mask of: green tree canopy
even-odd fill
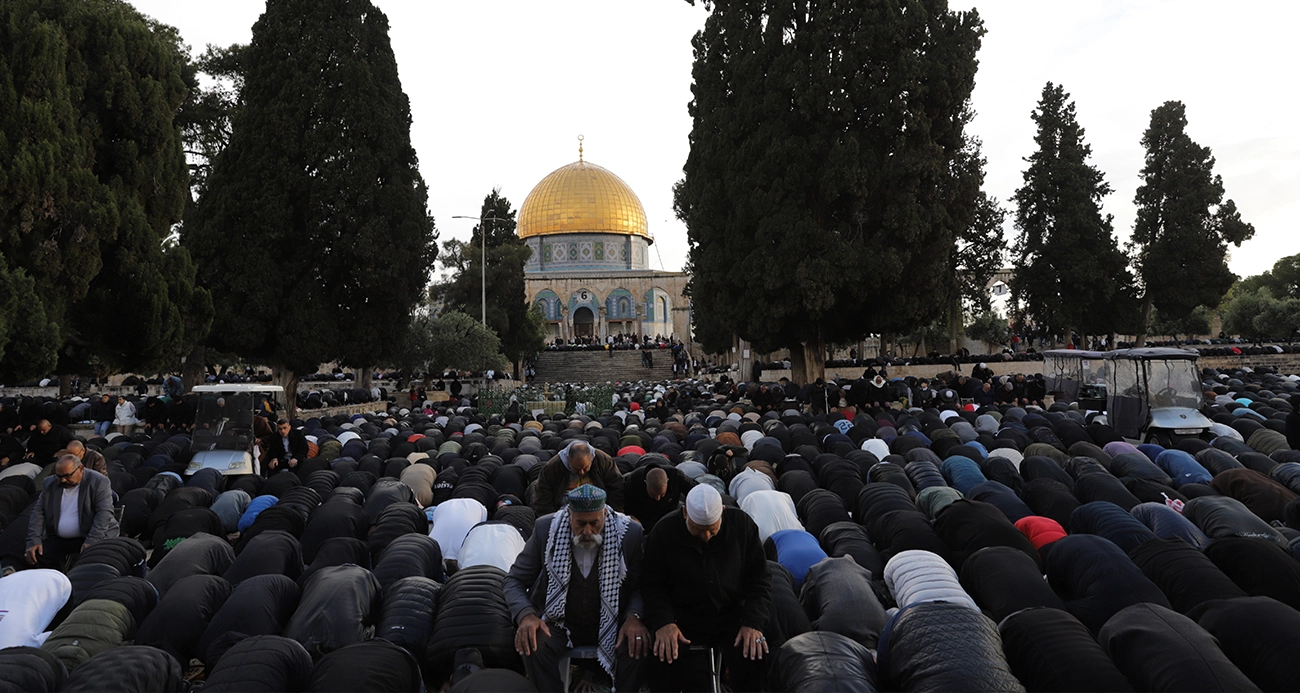
[[[501,342],[494,331],[482,325],[480,320],[458,311],[450,311],[437,315],[423,310],[411,323],[401,348],[386,365],[397,367],[409,373],[441,373],[445,369],[480,371],[501,368],[508,363],[501,351]]]
[[[193,269],[181,248],[166,242],[182,212],[186,197],[187,172],[176,115],[188,93],[186,52],[174,30],[152,22],[119,0],[14,0],[0,4],[0,250],[10,271],[35,281],[37,306],[24,307],[24,341],[23,349],[11,349],[0,369],[9,377],[47,368],[56,345],[59,371],[108,373],[126,370],[154,370],[173,365],[206,330],[210,303],[206,291],[195,287]]]
[[[1150,334],[1157,335],[1192,338],[1198,335],[1205,335],[1210,334],[1212,323],[1211,311],[1203,306],[1199,306],[1187,315],[1176,319],[1170,318],[1157,309],[1153,310],[1150,325]]]
[[[1233,291],[1238,293],[1255,291],[1262,288],[1268,289],[1273,296],[1282,297],[1300,298],[1300,253],[1278,259],[1270,271],[1244,278],[1234,286]]]
[[[1231,335],[1237,335],[1249,340],[1260,340],[1277,334],[1264,322],[1257,322],[1255,319],[1266,314],[1276,314],[1272,304],[1278,302],[1267,288],[1251,291],[1234,289],[1222,310],[1224,332]]]
[[[202,196],[214,157],[229,143],[232,119],[239,104],[239,95],[243,85],[244,62],[248,49],[247,45],[238,44],[227,47],[208,46],[201,56],[193,62],[192,69],[195,73],[189,96],[177,116],[184,138],[185,151],[190,170],[191,202]],[[205,76],[207,84],[201,84],[197,77],[199,73]]]
[[[977,198],[974,217],[969,225],[958,232],[956,247],[951,257],[946,276],[949,280],[945,290],[945,299],[950,308],[944,320],[948,326],[949,353],[956,353],[968,307],[972,313],[988,313],[991,301],[988,286],[995,274],[1005,266],[1006,245],[1003,233],[1006,212],[995,199],[980,191]],[[983,176],[983,161],[979,165],[981,180]]]
[[[45,305],[37,291],[35,281],[21,268],[9,268],[0,254],[0,382],[14,383],[52,372],[56,365],[59,334],[58,327],[45,316]]]
[[[436,230],[426,208],[427,192],[409,136],[411,116],[389,40],[387,17],[368,0],[270,0],[239,60],[243,82],[230,124],[229,143],[214,157],[205,192],[181,232],[218,307],[209,346],[275,367],[286,384],[328,360],[365,368],[387,361],[399,349],[415,306],[422,298],[436,254]]]
[[[970,338],[992,346],[1005,345],[1009,342],[1010,335],[1009,324],[1007,320],[990,311],[979,313],[965,328],[965,334]]]
[[[1271,337],[1292,340],[1300,330],[1300,299],[1287,297],[1280,299],[1275,299],[1264,301],[1258,314],[1251,321],[1251,325],[1260,337]]]
[[[1024,184],[1012,197],[1016,205],[1015,224],[1019,232],[1013,252],[1016,273],[1011,288],[1017,300],[1039,328],[1052,333],[1074,331],[1097,334],[1117,329],[1124,315],[1133,313],[1132,281],[1126,258],[1113,236],[1111,216],[1101,213],[1101,199],[1111,191],[1101,172],[1088,162],[1091,150],[1077,121],[1075,107],[1062,87],[1049,82],[1043,89],[1041,99],[1031,116],[1037,125],[1036,150],[1026,161],[1030,164],[1023,174]]]
[[[950,12],[943,0],[864,0],[852,3],[750,1],[705,3],[711,13],[694,40],[691,150],[675,193],[675,208],[688,229],[692,308],[696,325],[715,324],[695,333],[713,353],[730,347],[729,333],[748,339],[760,353],[789,346],[801,380],[821,371],[823,344],[853,342],[873,332],[911,332],[947,311],[943,291],[957,234],[971,225],[981,178],[965,132],[983,26],[976,12]]]
[[[542,327],[530,308],[525,290],[524,267],[532,252],[516,234],[516,212],[508,199],[502,196],[498,187],[485,197],[480,214],[481,221],[469,242],[447,241],[441,255],[441,263],[454,273],[449,282],[441,286],[442,299],[446,308],[474,316],[482,314],[484,282],[482,242],[486,241],[486,324],[500,337],[502,353],[514,364],[544,347]],[[487,232],[486,240],[482,235],[485,228]]]
[[[1143,182],[1136,192],[1137,215],[1132,240],[1138,272],[1144,291],[1144,324],[1153,306],[1169,319],[1177,320],[1189,315],[1199,306],[1217,306],[1237,278],[1227,267],[1227,245],[1237,246],[1254,235],[1254,227],[1242,221],[1233,200],[1225,200],[1222,179],[1212,171],[1215,161],[1209,148],[1196,144],[1186,133],[1187,119],[1183,103],[1170,100],[1152,111],[1150,123],[1141,140],[1146,153],[1141,175]],[[1146,324],[1138,338],[1139,345],[1144,341]]]

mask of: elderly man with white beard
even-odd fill
[[[562,691],[564,687],[559,661],[573,647],[596,647],[598,664],[609,675],[616,691],[638,691],[641,680],[640,659],[650,652],[650,634],[642,622],[643,602],[640,592],[643,534],[640,524],[606,506],[606,491],[585,483],[567,494],[568,504],[555,513],[538,518],[530,540],[515,561],[505,581],[505,596],[517,628],[514,647],[526,660],[529,676],[540,691]]]

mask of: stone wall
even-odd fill
[[[941,373],[951,371],[952,365],[889,366],[887,370],[890,378],[902,378],[911,377],[932,379]],[[1022,362],[992,363],[988,364],[996,375],[1017,374],[1033,375],[1042,373],[1042,361],[1027,361]],[[862,376],[865,366],[854,367],[826,368],[825,373],[828,380],[842,378],[855,381]],[[781,377],[792,378],[790,370],[763,370],[763,380],[769,382],[778,381]],[[962,364],[962,372],[968,375],[975,364]],[[739,377],[733,372],[732,378],[742,381],[748,380],[748,372]]]
[[[1281,374],[1295,374],[1300,373],[1300,354],[1271,354],[1273,355],[1239,356],[1203,356],[1197,361],[1200,368],[1229,369],[1248,367],[1254,368],[1263,367],[1276,367]]]
[[[1203,356],[1197,362],[1199,368],[1212,368],[1221,370],[1248,367],[1274,367],[1284,374],[1300,374],[1300,354],[1276,354],[1268,355],[1219,357]],[[950,365],[918,365],[914,366],[892,366],[888,368],[890,377],[902,377],[933,378],[943,372],[952,370]],[[1043,361],[1026,361],[1022,362],[989,362],[989,366],[996,375],[1017,374],[1033,375],[1042,373]],[[826,379],[844,378],[854,380],[862,376],[864,367],[826,368]],[[764,370],[763,381],[775,381],[782,377],[791,377],[789,370]],[[962,371],[968,375],[975,364],[962,364]],[[745,372],[739,377],[733,372],[732,377],[741,381],[747,380],[749,373]]]

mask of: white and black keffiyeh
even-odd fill
[[[627,516],[606,507],[603,539],[598,560],[601,609],[599,624],[598,661],[613,679],[615,664],[615,652],[620,604],[620,588],[628,570],[621,550],[622,540],[630,521]],[[567,505],[555,513],[544,557],[549,579],[543,618],[548,622],[564,626],[567,595],[572,569],[572,530],[569,520],[570,509]],[[567,646],[572,647],[571,638]]]

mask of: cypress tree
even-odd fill
[[[1101,199],[1111,191],[1101,172],[1088,162],[1091,150],[1076,119],[1075,107],[1062,87],[1049,82],[1032,117],[1038,128],[1034,139],[1038,149],[1026,160],[1029,164],[1023,175],[1025,185],[1015,192],[1015,224],[1020,234],[1014,248],[1016,274],[1011,285],[1015,296],[1040,329],[1063,334],[1068,339],[1071,331],[1100,334],[1116,328],[1130,308],[1132,282],[1126,260],[1112,232],[1112,217],[1101,213]]]
[[[1184,104],[1170,100],[1151,112],[1151,121],[1141,140],[1146,153],[1141,185],[1134,196],[1138,211],[1132,240],[1136,255],[1136,263],[1144,290],[1142,327],[1137,344],[1144,344],[1153,306],[1166,321],[1179,321],[1190,315],[1199,306],[1217,306],[1237,279],[1227,266],[1227,244],[1238,246],[1253,236],[1254,226],[1242,221],[1233,200],[1224,200],[1223,179],[1212,171],[1215,161],[1209,148],[1197,144],[1186,133],[1187,120]]]
[[[481,224],[476,225],[470,240],[464,243],[449,243],[443,254],[443,263],[456,271],[449,283],[443,287],[443,300],[446,308],[471,316],[481,316],[483,300],[483,243],[486,239],[486,309],[487,326],[499,336],[502,354],[518,369],[519,361],[544,347],[541,325],[530,309],[525,290],[524,267],[532,252],[516,234],[516,212],[508,199],[502,196],[498,187],[484,198],[480,214]],[[482,235],[485,227],[488,232],[485,240]]]
[[[165,243],[183,210],[188,179],[176,114],[187,95],[186,59],[175,30],[149,21],[125,3],[113,0],[13,0],[0,4],[0,251],[16,288],[29,278],[39,290],[24,301],[18,335],[24,347],[10,350],[0,368],[6,380],[48,369],[56,357],[59,372],[105,374],[127,370],[151,371],[173,364],[207,328],[208,294],[194,285],[194,273],[182,247]]]
[[[427,193],[410,140],[411,113],[388,37],[388,18],[368,0],[271,0],[253,28],[252,42],[239,54],[243,83],[231,121],[229,143],[213,159],[206,187],[181,235],[195,254],[203,282],[211,289],[217,310],[209,346],[270,365],[288,391],[296,385],[297,376],[331,360],[366,369],[399,351],[415,305],[420,301],[436,254],[436,230],[426,208]]]
[[[790,347],[798,380],[821,375],[825,344],[854,342],[870,333],[901,332],[929,323],[948,311],[944,282],[958,231],[968,228],[974,218],[979,182],[964,129],[972,114],[969,106],[983,26],[976,12],[949,12],[945,2],[876,0],[848,3],[750,1],[712,3],[705,27],[694,39],[691,149],[675,194],[676,211],[688,227],[690,288],[696,335],[711,352],[729,349],[731,333],[747,339],[759,353]]]

